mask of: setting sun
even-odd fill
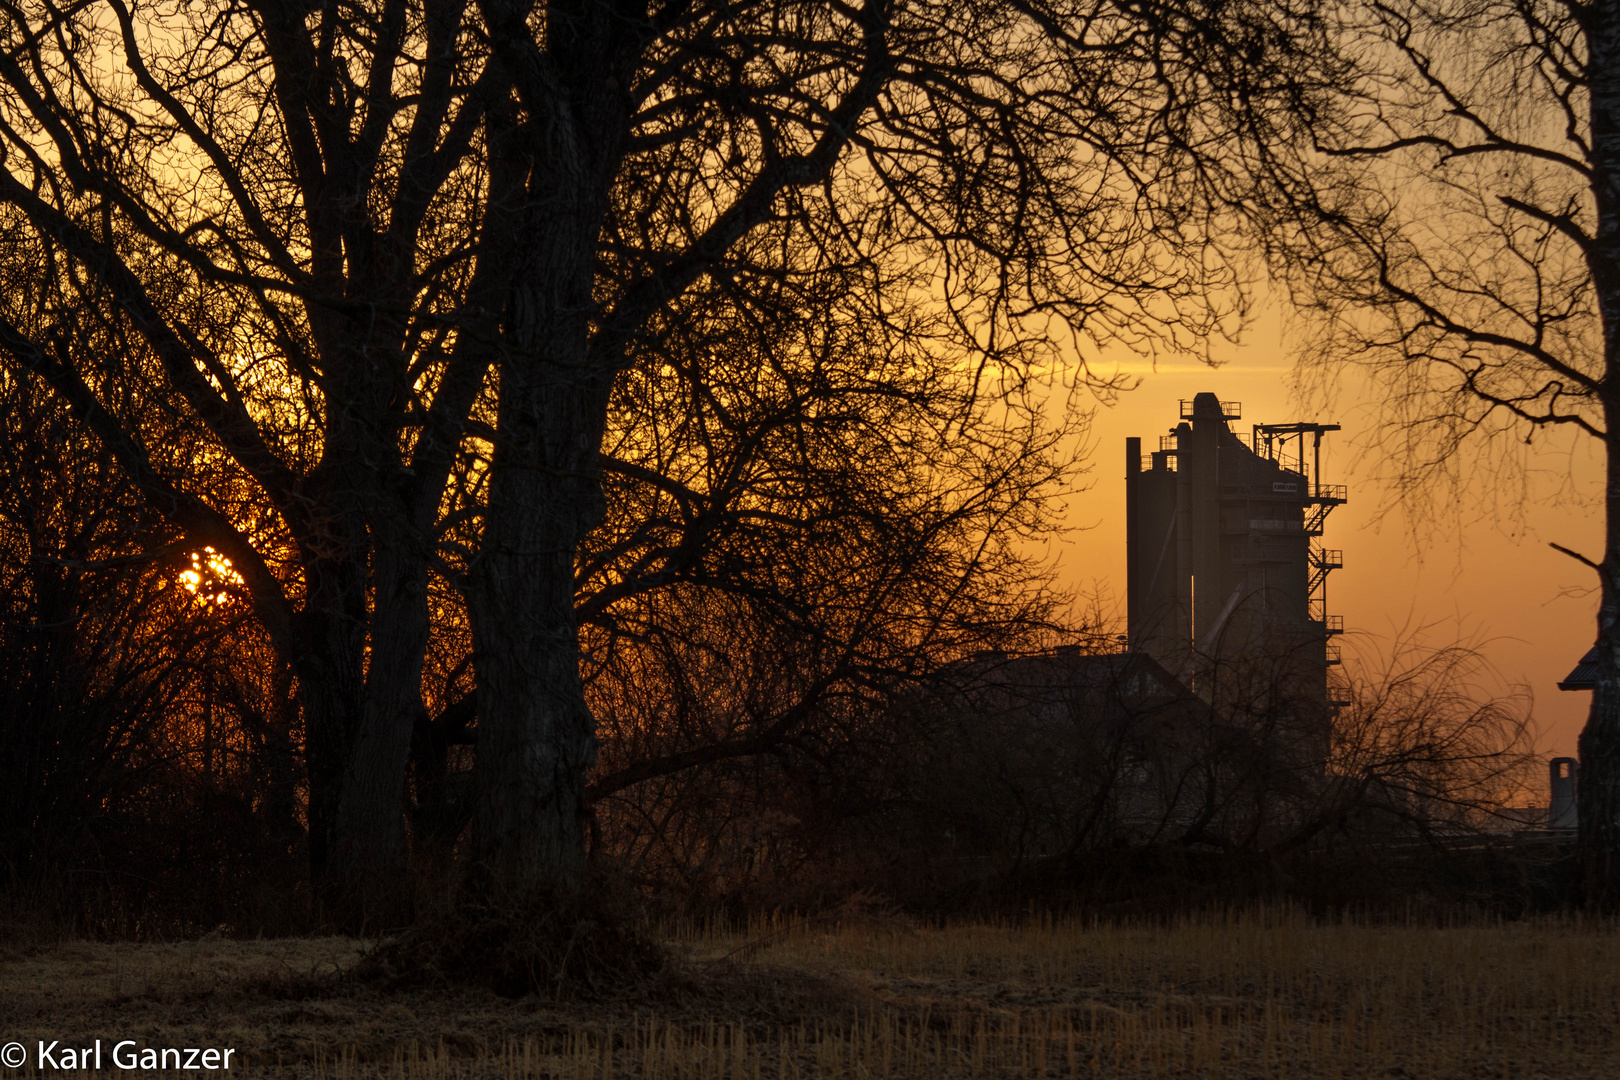
[[[205,547],[201,551],[191,553],[191,568],[180,572],[179,579],[181,585],[206,603],[222,605],[232,601],[234,591],[244,584],[243,579],[234,569],[228,559],[211,547]]]

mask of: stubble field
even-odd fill
[[[676,962],[652,983],[597,1001],[518,999],[441,985],[387,986],[355,976],[365,946],[343,938],[240,941],[216,938],[170,944],[66,943],[0,953],[0,1040],[23,1042],[31,1060],[2,1076],[35,1076],[38,1040],[71,1046],[101,1038],[104,1064],[115,1039],[156,1047],[235,1047],[232,1076],[607,1078],[1042,1078],[1562,1078],[1620,1076],[1620,940],[1615,923],[1566,920],[1500,924],[1318,923],[1298,914],[1196,918],[1169,925],[1120,926],[1071,921],[932,927],[886,918],[762,923],[741,932],[680,931],[667,936]]]

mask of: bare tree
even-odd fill
[[[27,287],[4,302],[0,348],[55,389],[189,543],[226,554],[278,652],[294,667],[307,721],[312,866],[342,918],[392,917],[406,854],[401,798],[436,605],[429,597],[451,533],[466,556],[479,711],[473,857],[498,889],[568,888],[580,875],[585,777],[595,738],[579,675],[576,558],[604,509],[601,451],[621,376],[664,379],[655,345],[693,297],[840,270],[882,321],[926,299],[936,313],[927,334],[971,402],[1012,393],[1078,343],[1186,349],[1227,326],[1242,302],[1217,216],[1244,186],[1250,136],[1232,102],[1286,101],[1290,12],[1272,5],[901,2],[843,4],[505,0],[180,8],[110,0],[64,9],[46,3],[6,7],[0,65],[5,257]],[[200,453],[181,454],[162,440],[174,417],[198,433]],[[487,469],[469,429],[491,435]]]
[[[528,258],[515,279],[507,318],[488,506],[471,591],[480,693],[479,800],[473,845],[496,881],[513,890],[567,884],[579,874],[584,775],[594,753],[591,716],[580,691],[572,581],[577,547],[602,514],[600,452],[616,382],[689,296],[757,276],[842,268],[879,314],[921,294],[937,305],[937,345],[958,354],[962,380],[978,396],[1021,385],[1072,343],[1195,348],[1240,302],[1215,216],[1242,186],[1244,130],[1233,125],[1232,84],[1256,104],[1288,90],[1271,66],[1244,67],[1288,39],[1285,10],[1259,5],[1119,7],[1092,3],[946,3],[875,0],[849,5],[558,3],[493,0],[482,7],[500,67],[513,80],[531,214],[519,227]]]
[[[5,372],[0,375],[0,884],[8,894],[47,898],[32,914],[70,918],[95,898],[104,917],[114,910],[133,922],[144,916],[243,914],[243,906],[220,895],[267,871],[283,874],[302,842],[296,795],[299,777],[295,710],[289,708],[290,672],[245,662],[268,651],[244,607],[233,600],[233,576],[204,553],[189,554],[178,532],[148,506],[105,449],[80,439],[64,406],[42,387]],[[161,897],[148,882],[193,877],[183,896]]]
[[[5,9],[0,78],[8,92],[0,117],[9,163],[0,178],[9,282],[0,339],[11,360],[48,382],[194,550],[210,545],[226,556],[277,650],[295,670],[307,726],[311,865],[339,913],[387,909],[398,896],[405,851],[401,807],[406,749],[420,702],[420,670],[430,622],[425,596],[442,490],[496,344],[490,313],[500,307],[499,208],[485,218],[491,180],[471,150],[487,136],[481,48],[463,5],[171,8],[111,2],[90,7],[14,6]],[[166,440],[177,423],[189,433],[182,444]]]
[[[1083,415],[1046,420],[1036,395],[1015,392],[986,399],[951,370],[954,359],[933,349],[916,313],[875,318],[864,306],[872,297],[840,274],[807,275],[788,291],[775,281],[733,286],[733,296],[694,296],[646,358],[620,380],[611,405],[603,460],[608,514],[580,547],[577,613],[587,627],[587,676],[621,684],[636,681],[619,657],[720,654],[756,652],[750,636],[775,643],[803,693],[788,693],[737,732],[757,753],[790,736],[826,694],[852,691],[869,695],[982,648],[1001,647],[1053,624],[1057,599],[1026,546],[1051,530],[1047,504],[1079,470],[1065,455],[1066,444],[1084,439]],[[718,669],[686,690],[728,700]]]
[[[877,311],[858,271],[817,265],[801,245],[782,250],[780,265],[748,267],[719,288],[697,290],[667,312],[615,385],[602,449],[606,514],[581,544],[575,563],[575,609],[582,626],[582,675],[603,749],[586,788],[596,849],[657,861],[699,833],[730,831],[727,821],[754,796],[770,803],[780,770],[803,776],[846,770],[882,742],[868,722],[895,687],[982,648],[1013,648],[1054,621],[1058,600],[1029,550],[1053,524],[1046,505],[1080,469],[1065,445],[1083,439],[1084,413],[1045,418],[1037,391],[981,394],[957,374],[958,356],[939,347],[938,316],[896,303]],[[460,559],[472,559],[477,537],[468,536]]]
[[[171,575],[153,573],[170,539],[162,522],[142,505],[105,454],[77,451],[64,412],[37,389],[0,375],[3,438],[0,443],[0,643],[6,663],[0,701],[0,757],[6,769],[0,806],[0,851],[7,885],[72,864],[97,805],[114,787],[141,729],[156,724],[184,689],[190,671],[208,656],[212,628],[188,624],[189,606]]]
[[[1397,643],[1392,659],[1381,669],[1355,674],[1337,692],[1347,701],[1334,718],[1332,746],[1324,784],[1316,794],[1314,812],[1286,842],[1290,846],[1330,839],[1335,831],[1353,835],[1352,816],[1360,816],[1363,829],[1371,818],[1409,831],[1427,833],[1501,829],[1504,809],[1520,805],[1533,792],[1538,773],[1528,689],[1517,685],[1504,694],[1489,685],[1493,674],[1477,649],[1464,642],[1433,648],[1416,639]]]
[[[1315,84],[1301,87],[1305,151],[1274,170],[1273,200],[1257,206],[1277,272],[1323,332],[1310,351],[1322,364],[1363,364],[1382,389],[1390,412],[1385,444],[1409,490],[1431,484],[1437,475],[1461,479],[1462,450],[1498,451],[1502,463],[1540,432],[1558,428],[1602,442],[1607,458],[1605,549],[1593,557],[1567,552],[1595,571],[1601,587],[1597,689],[1581,740],[1581,841],[1587,896],[1594,902],[1615,898],[1620,874],[1620,461],[1609,442],[1620,418],[1620,44],[1620,10],[1610,3],[1557,0],[1382,0],[1339,10]]]
[[[1312,706],[1288,642],[1271,654],[1250,646],[1242,656],[1213,657],[1201,676],[1206,702],[1145,656],[1068,650],[970,661],[920,689],[910,708],[936,717],[928,739],[912,747],[882,823],[919,853],[947,847],[962,873],[1019,875],[1095,888],[1081,879],[1105,869],[1116,854],[1139,874],[1180,864],[1187,850],[1239,876],[1273,870],[1295,875],[1306,890],[1323,884],[1312,877],[1347,853],[1364,868],[1399,865],[1415,847],[1433,854],[1501,828],[1536,772],[1527,696],[1520,687],[1500,695],[1479,652],[1462,644],[1433,649],[1413,639],[1401,642],[1387,668],[1360,670],[1334,689],[1343,706],[1329,715]],[[1142,888],[1128,878],[1102,887]]]

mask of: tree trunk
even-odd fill
[[[1620,637],[1616,634],[1617,590],[1615,527],[1617,504],[1615,496],[1616,471],[1611,463],[1607,555],[1601,572],[1602,584],[1599,622],[1598,659],[1594,693],[1589,716],[1578,741],[1580,768],[1577,791],[1581,872],[1585,903],[1592,908],[1607,908],[1620,898],[1620,657],[1615,656]]]
[[[328,903],[343,925],[356,930],[396,926],[409,921],[415,900],[408,868],[404,813],[406,763],[414,722],[421,709],[421,669],[429,635],[425,567],[402,552],[379,546],[375,561],[369,661],[359,724],[348,750],[337,807],[327,873]]]
[[[1584,901],[1589,908],[1608,908],[1620,899],[1620,625],[1620,495],[1620,459],[1611,440],[1607,452],[1604,557],[1599,568],[1600,588],[1595,685],[1588,718],[1578,740],[1579,770],[1577,795],[1579,829],[1578,844]],[[1612,432],[1620,421],[1620,409],[1611,402],[1606,409],[1606,430]]]
[[[574,600],[576,545],[604,514],[599,455],[614,371],[592,348],[598,249],[611,184],[627,133],[637,23],[602,5],[585,5],[554,25],[545,57],[546,83],[531,80],[538,58],[510,45],[496,54],[522,86],[527,122],[511,129],[513,155],[522,158],[522,199],[512,217],[512,270],[503,310],[496,439],[491,461],[484,530],[468,596],[479,690],[471,865],[473,884],[505,896],[567,893],[579,884],[584,866],[585,776],[596,755],[595,723],[583,695]],[[485,8],[497,38],[512,43],[527,33],[523,5],[493,2]]]
[[[363,690],[362,682],[364,640],[363,629],[325,613],[312,613],[303,620],[310,629],[304,655],[292,657],[299,680],[298,691],[304,714],[306,767],[309,786],[308,820],[310,872],[319,905],[330,907],[338,899],[328,887],[329,875],[335,868],[334,854],[345,846],[338,841],[337,824],[350,747],[358,722]]]
[[[1620,459],[1615,450],[1620,431],[1620,1],[1600,0],[1582,10],[1589,55],[1593,183],[1598,225],[1588,258],[1601,315],[1604,355],[1604,415],[1607,464],[1605,494],[1605,541],[1599,573],[1601,596],[1598,624],[1595,687],[1589,717],[1578,741],[1580,764],[1578,795],[1580,862],[1586,903],[1592,907],[1609,906],[1620,900],[1620,626]]]
[[[473,841],[474,876],[499,895],[570,891],[579,883],[584,862],[585,773],[596,757],[594,721],[583,697],[574,602],[575,545],[601,514],[597,461],[606,390],[582,368],[561,369],[547,365],[527,378],[510,368],[502,374],[500,437],[492,467],[484,541],[475,572],[472,599],[479,711]]]
[[[378,542],[373,547],[371,612],[366,611],[364,562],[334,559],[306,564],[306,579],[313,584],[297,666],[306,725],[311,874],[322,918],[354,933],[396,925],[408,918],[411,906],[403,807],[405,766],[411,730],[420,707],[420,673],[428,635],[425,564],[406,549]]]

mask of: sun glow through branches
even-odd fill
[[[204,547],[201,551],[191,553],[191,568],[180,572],[178,579],[183,587],[206,603],[217,605],[224,605],[232,600],[237,590],[245,584],[228,559],[211,547]]]

